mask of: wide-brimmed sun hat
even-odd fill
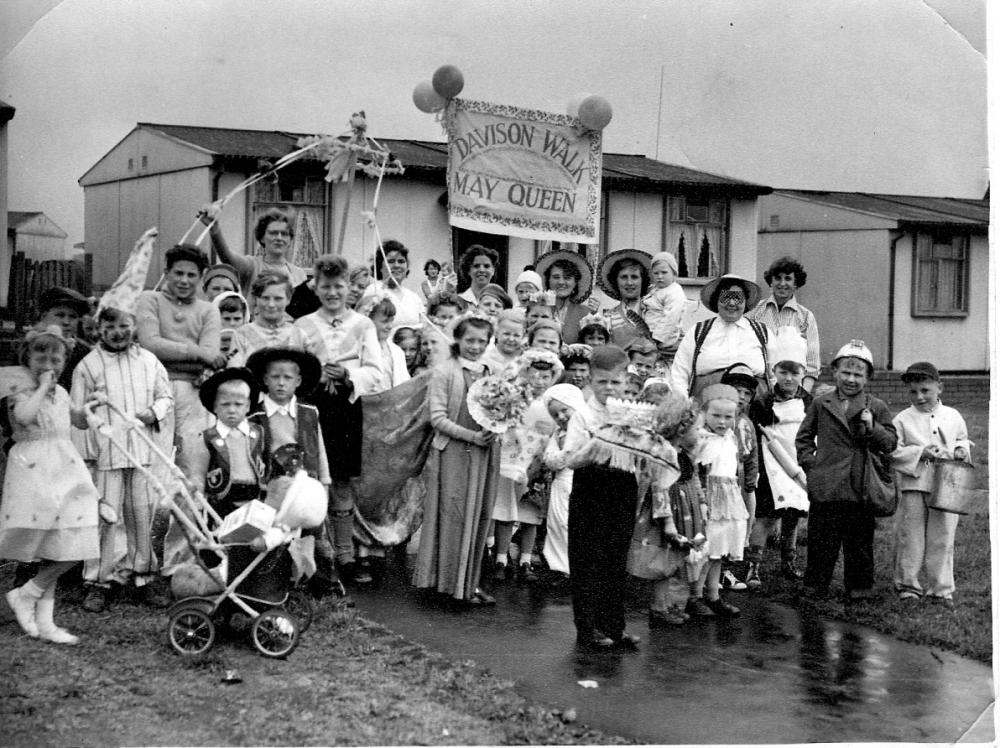
[[[626,259],[634,260],[645,269],[646,281],[646,286],[643,290],[643,294],[647,291],[651,275],[652,256],[648,253],[634,248],[626,248],[609,253],[601,263],[598,274],[598,283],[606,295],[616,300],[620,300],[620,295],[617,285],[617,280],[611,277],[611,273],[616,263]]]
[[[738,285],[742,286],[747,298],[745,310],[749,311],[755,308],[761,299],[761,290],[758,284],[735,274],[730,273],[713,279],[703,287],[700,293],[701,303],[713,312],[718,313],[718,291],[722,286]]]
[[[590,296],[594,281],[594,270],[590,263],[584,255],[568,250],[553,250],[541,256],[535,263],[535,270],[542,277],[543,281],[547,280],[547,274],[555,263],[560,260],[569,262],[577,268],[580,275],[576,291],[570,298],[571,303],[579,303],[585,300]]]
[[[322,370],[321,364],[316,356],[306,351],[290,348],[279,348],[266,348],[256,351],[248,357],[245,365],[259,382],[263,383],[268,365],[274,361],[290,361],[297,364],[302,382],[296,390],[296,395],[300,397],[312,393],[320,381]]]

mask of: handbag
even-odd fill
[[[874,454],[869,450],[865,448],[865,460],[862,493],[863,502],[869,507],[875,517],[888,517],[893,515],[897,509],[899,497],[894,477],[894,472],[883,456]],[[870,408],[870,396],[865,407]]]

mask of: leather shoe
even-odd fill
[[[638,648],[639,643],[641,642],[641,638],[638,636],[627,632],[623,632],[615,643],[618,646],[625,649],[630,649],[634,650]]]
[[[706,599],[705,603],[717,616],[724,617],[735,617],[740,615],[740,609],[726,602],[720,598],[714,600]]]
[[[785,560],[781,565],[782,575],[787,579],[791,581],[800,581],[804,576],[804,572],[801,570],[793,559]]]
[[[478,600],[478,603],[485,606],[496,606],[496,599],[492,596],[477,588],[474,593],[473,597]]]
[[[82,607],[89,612],[99,613],[104,611],[107,603],[106,594],[106,590],[100,587],[90,587],[83,601]]]
[[[686,612],[690,615],[696,617],[713,617],[717,614],[708,606],[703,598],[699,597],[689,599],[686,608]]]
[[[577,646],[582,649],[592,651],[606,651],[612,648],[615,644],[614,640],[599,633],[594,633],[590,635],[577,635]]]
[[[665,611],[649,611],[649,629],[664,628],[668,628],[683,624],[689,619],[676,608],[671,608]]]

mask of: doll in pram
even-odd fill
[[[177,600],[169,610],[168,638],[174,651],[186,656],[199,656],[209,651],[216,640],[219,623],[227,622],[238,613],[251,618],[250,641],[264,657],[285,658],[297,647],[300,635],[312,623],[312,605],[306,593],[294,588],[294,569],[307,575],[312,567],[312,538],[301,538],[301,529],[318,526],[326,519],[327,495],[325,488],[301,469],[301,452],[296,445],[286,445],[274,456],[286,473],[268,483],[267,501],[252,501],[221,518],[204,496],[138,427],[135,431],[149,443],[153,456],[167,464],[172,488],[166,489],[155,473],[132,458],[122,443],[114,443],[147,478],[174,521],[169,535],[182,538],[179,551],[176,544],[170,560],[171,587]],[[111,429],[90,410],[91,426],[112,438]],[[135,420],[118,411],[127,422]]]

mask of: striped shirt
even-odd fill
[[[316,356],[323,365],[334,363],[345,367],[354,386],[351,398],[352,403],[360,395],[375,391],[383,375],[382,354],[375,327],[370,319],[346,308],[341,315],[335,317],[322,308],[313,313],[297,319],[293,324],[305,334],[307,342],[306,350]]]
[[[173,406],[172,392],[165,368],[152,353],[135,344],[122,352],[110,352],[99,345],[83,358],[74,371],[71,398],[74,407],[80,408],[93,393],[99,391],[106,394],[110,402],[129,415],[136,415],[151,408],[158,422],[163,422]],[[95,460],[98,469],[106,470],[134,467],[132,463],[121,450],[113,445],[110,438],[88,428],[83,439],[73,439],[85,460]],[[100,406],[94,409],[97,416],[111,425],[113,436],[145,465],[150,464],[150,451],[147,442],[127,427],[121,417],[108,406]],[[151,434],[149,427],[145,427],[147,434]]]
[[[744,316],[763,324],[774,339],[780,326],[792,326],[799,330],[807,342],[806,365],[806,376],[818,379],[820,371],[820,349],[817,322],[812,312],[805,307],[800,305],[793,296],[780,310],[772,294]]]

